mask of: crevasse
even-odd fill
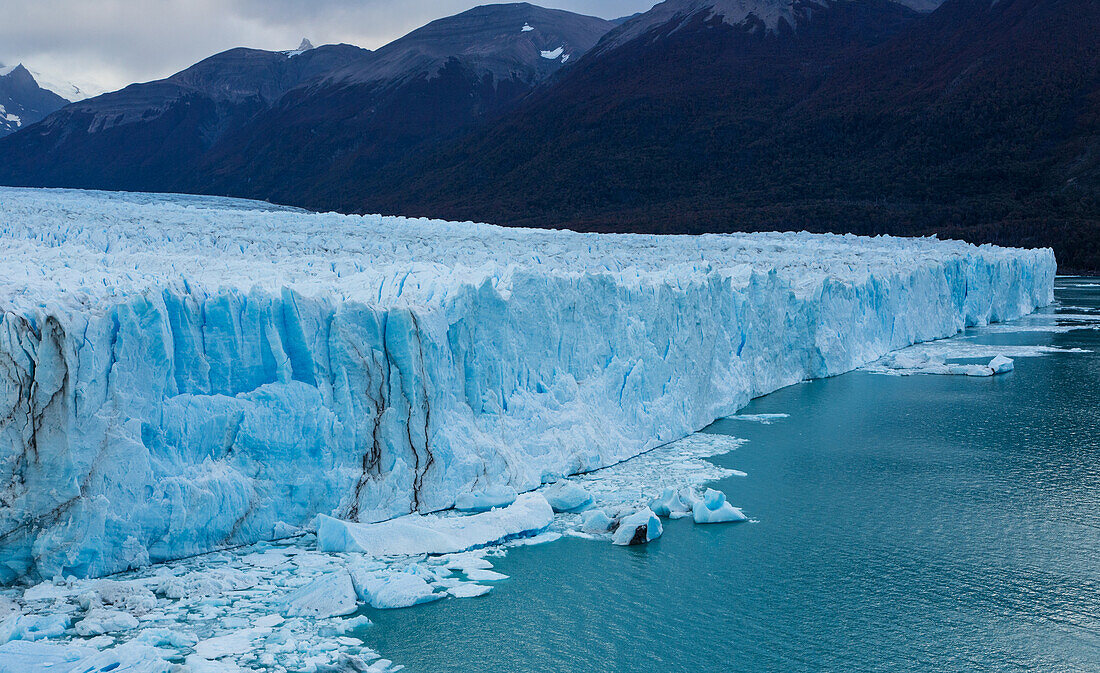
[[[500,483],[527,491],[554,477],[605,466],[685,436],[758,396],[801,380],[843,373],[911,343],[954,335],[963,327],[1016,318],[1052,301],[1056,263],[1050,250],[1024,251],[926,239],[781,234],[663,237],[516,230],[466,223],[305,213],[227,199],[0,188],[0,236],[6,253],[0,303],[0,583],[67,575],[92,576],[287,534],[322,514],[368,522],[450,507],[460,493]]]

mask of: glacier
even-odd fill
[[[0,585],[68,576],[95,577],[218,549],[279,538],[315,525],[320,515],[364,524],[451,508],[462,495],[507,487],[525,493],[560,478],[615,464],[688,435],[761,395],[802,380],[841,374],[909,345],[954,335],[965,327],[1014,319],[1052,302],[1056,262],[1050,250],[1020,250],[936,240],[779,233],[657,237],[526,230],[398,217],[316,214],[234,199],[0,188],[0,234],[5,252],[0,292]]]

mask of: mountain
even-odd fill
[[[295,86],[343,66],[363,54],[364,50],[346,45],[334,45],[293,54],[240,48],[216,55],[164,80],[128,86],[123,90],[72,104],[35,125],[0,141],[0,180],[14,184],[136,190],[165,190],[225,134],[244,124]]]
[[[759,151],[753,143],[821,86],[838,67],[922,21],[921,14],[888,0],[813,2],[805,0],[723,0],[709,4],[693,0],[668,0],[612,31],[576,65],[497,122],[454,142],[414,155],[371,183],[344,190],[345,200],[332,206],[345,210],[446,214],[459,220],[471,218],[516,225],[655,229],[656,223],[643,214],[649,209],[674,212],[675,228],[704,224],[700,209],[720,215],[713,197],[750,178],[745,172]]]
[[[231,194],[282,202],[307,203],[319,209],[341,206],[349,190],[385,172],[388,165],[424,143],[437,143],[505,113],[536,87],[588,51],[614,25],[602,19],[523,4],[485,6],[433,22],[328,75],[324,81],[293,91],[255,121],[218,145],[205,158],[185,189],[207,193]]]
[[[1095,35],[1100,26],[1100,3],[1082,0],[950,0],[925,16],[893,3],[872,1],[670,0],[614,30],[581,61],[494,123],[456,140],[414,154],[370,181],[345,186],[338,209],[491,221],[511,225],[621,231],[680,232],[780,229],[953,236],[977,242],[1054,246],[1064,269],[1100,270],[1100,56]]]
[[[6,67],[0,64],[0,138],[10,134],[23,127],[36,123],[51,113],[66,105],[69,101],[39,85],[31,73],[21,64],[11,67]]]
[[[298,50],[279,52],[237,49],[214,56],[165,80],[137,85],[75,105],[0,143],[0,183],[154,191],[225,193],[275,200],[325,202],[332,181],[344,185],[354,176],[368,175],[421,142],[446,138],[478,121],[502,113],[537,86],[592,47],[614,25],[604,20],[523,4],[485,6],[431,23],[373,52],[343,45],[312,48],[306,40]]]
[[[93,82],[84,81],[77,83],[57,74],[44,72],[32,68],[28,70],[41,88],[48,90],[60,96],[70,102],[80,101],[106,93],[108,90]]]

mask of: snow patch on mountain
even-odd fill
[[[297,49],[280,52],[291,58],[300,55],[315,48],[313,44],[307,39],[303,38],[298,48]]]
[[[744,406],[749,399],[804,379],[840,374],[911,344],[952,335],[967,326],[1015,318],[1052,301],[1055,261],[1050,250],[1026,251],[935,240],[776,233],[659,237],[508,229],[479,224],[282,211],[238,200],[0,188],[0,236],[6,253],[0,284],[0,429],[0,580],[101,575],[214,549],[292,534],[322,514],[361,524],[448,508],[463,494],[505,485],[523,493],[567,475],[611,465],[686,435]]]
[[[77,83],[48,73],[44,73],[38,70],[29,69],[29,71],[42,88],[53,92],[71,102],[75,102],[98,96],[111,90],[94,82],[85,82]]]
[[[658,27],[681,25],[691,19],[701,15],[705,19],[719,17],[725,23],[732,25],[759,25],[770,31],[778,30],[781,20],[794,27],[797,18],[805,18],[815,9],[827,6],[826,0],[665,0],[648,11],[628,21],[602,44],[600,50],[606,50],[625,44]]]

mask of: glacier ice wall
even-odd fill
[[[555,476],[606,466],[684,436],[743,406],[749,399],[801,380],[843,373],[911,343],[949,336],[967,326],[1016,318],[1052,301],[1055,260],[1050,250],[1027,251],[925,239],[788,234],[663,237],[515,230],[475,224],[283,211],[235,200],[0,188],[0,236],[6,252],[0,295],[0,584],[64,575],[95,576],[231,545],[278,537],[322,514],[367,522],[450,507],[458,494],[502,482],[526,491]]]

